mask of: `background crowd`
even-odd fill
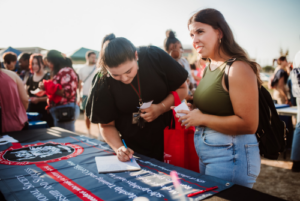
[[[62,80],[66,80],[61,72],[68,72],[64,74],[70,75],[68,69],[74,71],[72,64],[72,60],[59,51],[52,50],[45,54],[23,52],[18,56],[13,52],[7,52],[2,55],[1,69],[4,74],[9,73],[8,71],[14,72],[18,77],[17,81],[21,80],[23,87],[18,87],[17,97],[21,98],[21,94],[26,94],[27,98],[22,97],[29,103],[23,104],[26,112],[38,112],[41,116],[41,120],[46,121],[49,127],[58,126],[74,131],[74,120],[71,127],[67,126],[66,123],[57,122],[55,114],[51,115],[51,107],[62,105],[68,106],[76,101],[75,111],[79,111],[78,105],[85,115],[85,109],[87,98],[89,94],[93,79],[98,69],[96,65],[97,58],[95,52],[91,51],[86,52],[86,64],[78,69],[76,69],[76,76],[73,77],[61,86],[58,86],[57,83],[61,83]],[[206,66],[206,62],[199,57],[195,62],[190,64],[187,59],[182,55],[183,51],[183,47],[180,41],[172,30],[167,30],[165,39],[163,44],[164,50],[182,66],[188,73],[188,77],[187,81],[189,88],[188,96],[185,98],[187,102],[193,103],[193,94],[202,77],[203,71]],[[18,131],[21,128],[12,126],[7,130],[5,125],[9,122],[13,125],[17,122],[21,125],[22,129],[27,127],[28,121],[20,120],[21,116],[18,111],[12,116],[7,108],[2,107],[2,114],[4,118],[6,115],[11,116],[11,121],[7,121],[2,128],[2,132]],[[84,115],[88,135],[90,136],[90,120]],[[40,88],[45,89],[45,82],[47,87],[46,93],[36,93],[35,91]],[[58,87],[65,90],[54,94],[51,92]],[[2,95],[7,98],[6,89]],[[59,93],[65,97],[60,99]],[[4,82],[3,78],[0,83]],[[72,85],[75,81],[76,85]]]

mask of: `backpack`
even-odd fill
[[[286,132],[288,132],[284,121],[281,121],[279,117],[270,93],[262,86],[258,89],[259,93],[259,124],[256,132],[256,136],[259,143],[260,155],[265,158],[275,160],[277,160],[280,154],[285,150],[286,142]],[[231,59],[233,60],[228,61],[227,66],[228,70],[225,73],[224,78],[225,84],[229,92],[228,74],[230,67],[235,60],[236,59]]]

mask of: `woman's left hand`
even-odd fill
[[[35,104],[39,103],[39,98],[37,97],[31,97],[30,99],[33,104]]]
[[[151,122],[155,120],[156,118],[162,114],[162,111],[160,105],[156,104],[152,104],[149,108],[145,109],[142,109],[141,112],[140,116],[147,122]]]
[[[179,123],[180,121],[182,126],[185,126],[186,129],[192,126],[203,126],[204,124],[205,115],[198,109],[195,109],[191,111],[184,110],[180,110],[176,112],[178,113],[182,113],[186,114],[186,115],[179,118]],[[176,116],[178,116],[177,114]]]
[[[44,85],[45,84],[41,81],[42,82],[39,82],[38,86],[41,90],[45,90]]]

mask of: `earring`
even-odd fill
[[[219,39],[219,43],[221,43],[221,39]]]

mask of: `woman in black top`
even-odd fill
[[[42,55],[38,54],[34,54],[30,56],[29,67],[30,69],[33,73],[28,79],[26,83],[27,92],[30,98],[29,107],[28,106],[27,112],[37,112],[41,114],[42,115],[41,120],[46,121],[51,128],[53,125],[53,120],[51,116],[47,111],[45,108],[46,108],[47,104],[47,95],[42,96],[38,96],[34,94],[31,93],[31,91],[37,90],[39,82],[43,80],[49,80],[51,75],[44,70],[44,65]]]
[[[86,110],[87,115],[93,123],[100,123],[100,129],[103,137],[106,141],[117,154],[120,161],[128,161],[133,155],[133,150],[139,153],[163,161],[163,155],[164,141],[163,132],[165,127],[169,125],[172,117],[170,106],[174,105],[174,99],[170,92],[175,90],[182,101],[187,94],[187,85],[185,81],[187,78],[187,72],[172,58],[164,51],[154,46],[144,47],[136,49],[130,41],[124,38],[117,38],[112,34],[104,38],[101,52],[100,63],[102,70],[94,77],[92,89],[88,99]],[[141,104],[153,100],[153,103],[149,108],[140,110],[138,108]],[[131,148],[126,149],[122,143],[121,138],[125,140],[126,144]],[[137,121],[138,115],[140,117]]]

